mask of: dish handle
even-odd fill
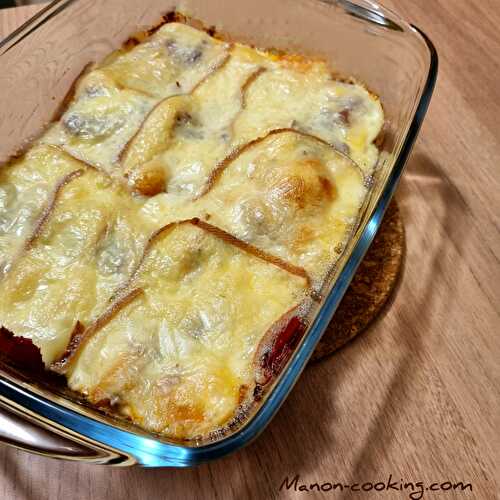
[[[20,411],[0,400],[0,442],[30,452],[54,458],[58,458],[95,463],[116,463],[121,461],[116,453],[86,442],[76,437],[63,435],[55,429]]]

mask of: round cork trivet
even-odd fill
[[[380,228],[354,277],[335,314],[311,358],[313,362],[330,355],[370,326],[379,314],[391,295],[397,283],[404,256],[405,240],[404,227],[396,201],[392,201],[387,210]]]

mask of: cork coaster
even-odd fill
[[[364,331],[376,318],[386,303],[395,287],[403,261],[405,244],[404,227],[396,201],[392,201],[386,213],[380,228],[372,244],[359,267],[343,299],[311,358],[312,361],[317,361],[333,353],[357,335]]]

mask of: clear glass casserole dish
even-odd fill
[[[368,0],[282,0],[270,3],[263,0],[226,2],[219,0],[146,0],[140,3],[117,0],[56,0],[0,44],[0,56],[3,71],[0,77],[0,133],[2,138],[0,163],[39,134],[51,119],[81,69],[90,61],[97,61],[124,42],[133,34],[157,24],[163,15],[175,9],[215,28],[228,38],[264,48],[269,47],[325,58],[334,70],[362,81],[382,99],[386,120],[382,149],[370,197],[357,229],[335,270],[305,332],[286,364],[247,419],[230,433],[214,442],[188,445],[171,442],[81,404],[50,380],[37,380],[5,363],[0,365],[0,440],[31,451],[56,457],[107,464],[157,466],[191,466],[232,452],[254,439],[273,417],[296,381],[330,320],[379,226],[386,208],[395,190],[429,103],[437,75],[437,54],[432,44],[424,34],[394,14]]]

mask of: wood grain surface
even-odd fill
[[[409,490],[399,491],[310,493],[280,490],[283,479],[300,475],[300,484],[338,482],[346,484],[395,480],[441,484],[445,481],[471,483],[474,491],[423,491],[423,498],[494,500],[500,496],[500,265],[499,213],[500,209],[500,3],[496,0],[385,0],[386,6],[393,7],[428,33],[438,47],[441,64],[436,94],[397,195],[407,233],[407,254],[403,278],[393,302],[375,325],[332,357],[308,367],[278,415],[257,441],[245,449],[219,461],[190,470],[111,469],[47,459],[5,447],[0,447],[0,499],[19,500],[217,498],[307,498],[316,496],[343,499],[409,498]],[[37,10],[31,7],[0,11],[0,36],[8,33]]]

